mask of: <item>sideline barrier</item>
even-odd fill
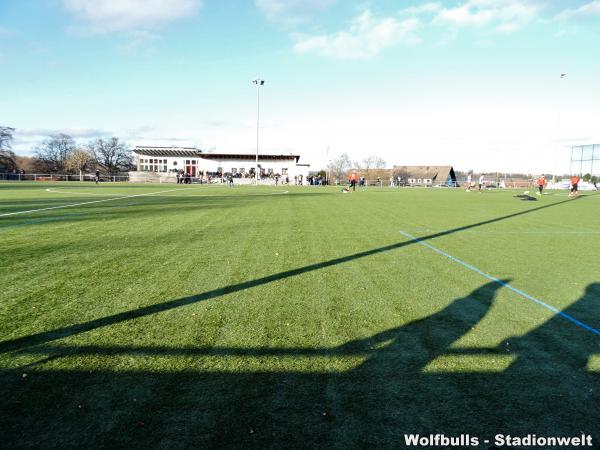
[[[31,173],[0,173],[0,181],[23,182],[95,182],[95,175],[93,174],[68,174]],[[105,174],[100,176],[100,182],[129,182],[129,175],[119,175]]]

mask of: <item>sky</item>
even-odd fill
[[[131,145],[162,145],[195,146],[213,152],[255,152],[257,143],[257,114],[260,110],[258,145],[261,153],[295,153],[317,170],[326,166],[328,161],[345,152],[356,162],[371,154],[383,157],[389,165],[452,165],[458,170],[542,173],[568,173],[571,145],[600,143],[600,0],[370,0],[0,0],[0,125],[15,127],[14,152],[29,156],[47,135],[61,132],[69,134],[82,144],[96,137],[117,136]],[[259,89],[251,81],[258,76],[266,81]]]

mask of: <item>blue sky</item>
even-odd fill
[[[118,135],[132,145],[195,145],[206,150],[225,152],[256,151],[256,88],[250,81],[258,75],[267,81],[261,92],[260,149],[264,152],[295,152],[318,169],[344,151],[357,161],[372,153],[383,157],[390,164],[451,164],[460,169],[541,172],[567,172],[569,167],[567,145],[600,142],[600,0],[455,0],[451,1],[247,0],[0,0],[0,124],[16,127],[14,151],[26,155],[50,133],[67,132],[83,143],[96,136]]]

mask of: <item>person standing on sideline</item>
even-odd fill
[[[538,192],[537,195],[542,195],[544,187],[545,187],[547,183],[544,175],[542,174],[538,179],[536,183],[538,188]]]
[[[466,191],[469,192],[471,191],[472,183],[472,175],[470,172],[467,177],[467,184]]]
[[[578,195],[578,184],[581,178],[577,175],[573,175],[570,180],[571,182],[571,191],[569,195],[569,197],[573,197]]]
[[[355,169],[351,174],[349,178],[350,186],[351,187],[353,191],[355,191],[356,185],[358,178],[358,176]]]
[[[99,182],[100,177],[100,173],[99,170],[96,170],[95,175],[95,183],[98,184]]]
[[[481,193],[482,188],[484,188],[485,181],[483,173],[479,178],[478,189]]]

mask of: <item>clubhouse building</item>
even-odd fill
[[[452,166],[394,166],[392,170],[394,176],[399,177],[409,186],[457,186],[457,179]]]
[[[206,179],[224,178],[230,175],[239,180],[246,180],[250,181],[255,178],[256,154],[228,153],[208,153],[194,147],[174,147],[136,146],[133,153],[138,172],[130,172],[131,181],[142,181],[142,179],[152,179],[164,182],[176,180],[177,173],[188,175],[193,178]],[[291,154],[259,154],[258,161],[260,179],[265,181],[274,180],[277,176],[282,180],[288,179],[292,182],[296,181],[299,185],[306,179],[310,165],[299,163],[300,156]]]

